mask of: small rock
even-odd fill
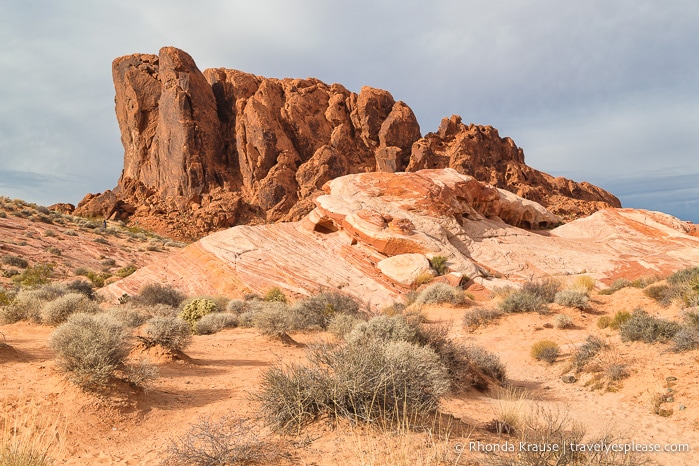
[[[676,381],[677,379],[677,377],[672,376],[668,376],[667,378],[666,376],[666,381],[669,382]]]
[[[686,406],[684,404],[680,403],[678,409],[679,410],[681,411],[686,409]]]
[[[542,325],[544,326],[542,327],[547,328],[553,328],[553,325],[550,323],[546,323]]]
[[[668,402],[674,402],[674,397],[669,395],[665,397],[665,401]]]
[[[565,375],[561,377],[561,380],[565,383],[571,384],[576,382],[577,380],[575,376],[571,375]]]

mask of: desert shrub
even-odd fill
[[[68,293],[44,304],[41,310],[41,322],[48,325],[57,325],[66,321],[70,315],[78,313],[87,314],[94,314],[98,312],[99,308],[97,304],[89,299],[84,295],[80,293]]]
[[[66,285],[67,290],[72,292],[81,293],[89,299],[94,299],[94,293],[91,284],[86,281],[77,279],[72,281]]]
[[[29,264],[26,260],[20,257],[13,255],[4,255],[2,258],[2,264],[20,268],[27,268]]]
[[[362,343],[374,339],[382,341],[400,341],[413,342],[416,337],[416,332],[414,327],[410,325],[405,317],[401,315],[390,316],[384,315],[379,315],[365,322],[359,322],[345,338],[350,343]]]
[[[100,265],[105,268],[110,268],[116,266],[116,260],[112,258],[106,258],[101,261]]]
[[[329,373],[318,368],[294,363],[285,367],[277,366],[270,368],[262,374],[261,390],[253,396],[261,403],[261,411],[266,423],[277,430],[286,431],[298,430],[314,420],[323,412],[329,409],[333,404],[333,383]]]
[[[189,429],[182,437],[172,441],[166,451],[166,455],[161,464],[165,466],[180,466],[253,465],[276,464],[286,456],[283,445],[279,441],[261,433],[259,429],[252,421],[231,416],[224,416],[216,420],[203,418]]]
[[[193,332],[197,333],[197,322],[204,316],[218,310],[215,302],[207,298],[195,298],[188,302],[183,308],[179,314],[179,317],[191,325]]]
[[[581,371],[587,363],[599,353],[607,345],[598,337],[593,335],[589,335],[583,344],[576,349],[572,359],[573,365],[576,371]]]
[[[331,333],[339,337],[343,338],[352,331],[355,326],[364,321],[352,314],[337,314],[332,317],[328,325],[327,330]]]
[[[302,323],[290,312],[289,308],[285,303],[277,302],[268,302],[260,301],[251,306],[251,310],[238,316],[241,326],[253,326],[259,330],[263,335],[280,335],[298,329]]]
[[[304,299],[296,303],[293,307],[292,311],[298,321],[298,328],[310,328],[317,327],[322,329],[326,329],[331,319],[337,314],[343,314],[356,315],[360,313],[359,304],[354,297],[339,292],[330,291],[326,292],[322,292]]]
[[[107,383],[117,368],[122,365],[130,350],[129,335],[125,326],[114,318],[105,314],[94,315],[84,314],[72,314],[67,321],[56,328],[50,338],[49,344],[56,354],[59,367],[67,373],[69,379],[83,388],[90,388]]]
[[[165,304],[176,308],[184,301],[185,297],[182,293],[169,286],[166,286],[158,284],[150,284],[143,287],[140,291],[139,295],[133,298],[137,303],[145,305],[150,305]]]
[[[53,283],[48,283],[38,288],[32,289],[30,292],[32,295],[43,301],[50,301],[62,296],[69,292],[69,291],[66,285]]]
[[[450,270],[446,264],[447,262],[447,258],[443,256],[433,256],[429,261],[430,267],[436,272],[438,276],[445,275]]]
[[[5,278],[11,278],[16,276],[20,274],[20,271],[16,269],[6,269],[2,271],[2,276]]]
[[[121,278],[124,278],[134,273],[137,269],[138,268],[134,265],[127,265],[118,270],[115,275]]]
[[[673,293],[671,287],[667,285],[653,285],[648,287],[643,290],[644,294],[664,306],[668,306],[671,302]]]
[[[429,271],[431,272],[426,272],[422,273],[416,277],[413,283],[413,285],[417,286],[417,287],[428,284],[429,283],[433,281],[434,277],[434,272]]]
[[[434,283],[421,290],[415,301],[416,305],[449,303],[457,305],[463,303],[464,299],[464,294],[462,289],[443,283]]]
[[[540,299],[545,303],[549,303],[554,302],[556,293],[560,290],[561,285],[560,281],[554,278],[546,278],[536,281],[527,281],[522,287],[521,292],[528,294],[533,295]]]
[[[667,280],[670,285],[671,285],[673,297],[677,297],[685,307],[690,307],[699,306],[699,267],[693,267],[674,272]]]
[[[465,346],[463,348],[468,360],[472,361],[478,369],[488,376],[503,384],[506,382],[506,368],[500,359],[496,354],[491,352],[480,346]]]
[[[82,267],[79,267],[75,269],[73,273],[77,276],[87,276],[87,275],[89,272],[90,271],[86,268]]]
[[[684,326],[672,337],[673,347],[674,351],[679,352],[693,350],[699,348],[699,328],[692,326]]]
[[[687,326],[699,328],[699,308],[691,308],[689,309],[685,309],[682,314],[682,317]]]
[[[174,351],[181,351],[189,345],[192,339],[191,334],[192,334],[191,327],[188,323],[175,317],[163,317],[157,316],[148,320],[144,330],[146,337],[144,340],[148,346],[153,346],[158,345],[164,348]]]
[[[110,244],[108,240],[100,236],[99,236],[94,239],[94,242],[101,244],[108,245]]]
[[[463,319],[463,325],[467,327],[473,327],[484,326],[504,315],[502,311],[498,309],[491,309],[478,307],[466,312]]]
[[[540,340],[533,345],[530,353],[533,358],[537,360],[542,360],[552,364],[555,362],[559,354],[560,350],[559,346],[555,342],[548,340]]]
[[[664,342],[672,338],[681,328],[680,324],[651,316],[645,311],[641,309],[636,309],[628,320],[624,323],[619,328],[622,341],[642,341],[648,343],[652,343],[657,341]]]
[[[226,310],[231,313],[236,314],[240,314],[249,310],[246,301],[238,299],[231,299],[226,306]]]
[[[152,316],[141,311],[141,309],[129,306],[119,306],[108,309],[108,313],[116,319],[120,321],[130,328],[135,328],[143,325],[146,321],[152,317]]]
[[[35,288],[48,283],[53,272],[53,265],[44,263],[45,264],[35,264],[37,265],[27,267],[22,273],[12,278],[13,282],[19,286],[26,288]]]
[[[11,292],[3,291],[5,290],[0,290],[0,306],[5,306],[9,305],[12,301],[13,297],[14,297]],[[2,319],[0,316],[0,321],[2,321]]]
[[[237,316],[229,313],[223,313],[215,312],[203,316],[197,323],[197,333],[204,335],[213,334],[218,332],[226,328],[233,328],[237,326],[238,322]]]
[[[29,320],[39,323],[41,320],[41,309],[45,302],[45,300],[41,298],[41,294],[40,290],[27,290],[25,289],[18,292],[14,297],[11,303],[0,308],[0,321],[4,324],[9,324],[24,320]]]
[[[564,314],[558,314],[554,317],[554,321],[556,328],[560,329],[564,329],[569,328],[573,326],[573,319],[568,316]]]
[[[660,279],[656,276],[643,276],[638,278],[631,281],[630,285],[631,287],[643,289],[656,282]]]
[[[614,281],[607,289],[600,290],[599,294],[606,295],[610,295],[621,289],[626,287],[631,286],[632,282],[630,280],[623,278],[619,278]]]
[[[547,302],[539,296],[534,294],[522,291],[514,291],[503,299],[499,304],[499,308],[502,312],[507,313],[525,312],[536,311],[543,309]]]
[[[586,293],[581,291],[575,290],[561,290],[555,294],[555,303],[563,306],[576,308],[582,310],[588,307],[589,298]]]
[[[62,255],[62,251],[58,248],[53,246],[48,248],[47,247],[47,251],[52,254],[57,256],[61,256]]]
[[[263,299],[264,301],[273,302],[279,302],[286,303],[287,299],[281,289],[277,287],[273,287],[268,290]]]
[[[438,325],[416,324],[416,334],[415,341],[419,344],[430,348],[435,351],[446,368],[451,384],[451,389],[456,392],[469,387],[484,390],[489,387],[489,381],[486,376],[494,377],[501,384],[506,381],[505,367],[496,355],[489,353],[484,348],[476,349],[460,344],[448,338],[449,325]],[[485,364],[481,368],[480,364]]]
[[[159,371],[157,366],[151,363],[148,359],[141,358],[137,361],[126,365],[123,370],[124,374],[124,379],[131,384],[142,387],[146,387],[153,381],[157,379],[159,375]]]
[[[86,277],[95,287],[100,288],[105,286],[106,280],[112,276],[109,272],[102,272],[88,271]]]
[[[619,311],[615,313],[608,325],[611,329],[617,330],[627,321],[631,318],[631,313],[624,311]]]
[[[628,366],[626,364],[618,363],[612,363],[605,369],[605,374],[609,380],[613,382],[621,380],[629,376]]]
[[[289,430],[298,429],[322,414],[346,417],[361,421],[391,423],[435,410],[439,398],[449,389],[449,381],[446,369],[435,352],[429,348],[402,341],[390,341],[371,340],[361,344],[325,345],[314,347],[308,357],[312,366],[292,365],[286,368],[274,367],[263,375],[262,389],[257,397],[261,402],[262,412],[267,422],[278,429]]]
[[[607,328],[612,321],[612,318],[608,316],[601,316],[597,321],[597,328]]]
[[[572,289],[578,290],[583,292],[588,293],[594,289],[596,282],[593,278],[588,275],[582,275],[577,277],[576,277],[572,284]]]

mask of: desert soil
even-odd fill
[[[8,345],[0,353],[0,395],[6,415],[36,411],[41,419],[56,424],[60,444],[52,451],[62,465],[158,465],[172,439],[180,437],[199,419],[231,413],[245,417],[256,417],[257,407],[250,395],[258,389],[263,371],[276,363],[304,360],[304,344],[331,336],[317,333],[291,334],[300,346],[290,346],[260,334],[254,329],[229,329],[213,335],[195,336],[192,345],[186,349],[186,357],[174,360],[154,352],[149,355],[160,371],[160,377],[145,391],[127,385],[115,387],[111,393],[100,397],[82,391],[65,379],[55,364],[54,355],[47,342],[54,328],[22,322],[0,327]],[[699,389],[696,383],[697,352],[670,353],[666,344],[622,343],[616,331],[596,328],[597,317],[640,306],[666,317],[676,317],[678,308],[660,308],[637,289],[625,288],[610,296],[593,295],[593,309],[584,313],[552,304],[549,316],[530,313],[506,316],[483,328],[471,331],[460,326],[466,307],[435,307],[424,310],[430,323],[450,323],[453,337],[465,343],[481,345],[497,353],[505,364],[512,385],[526,390],[531,401],[521,401],[523,411],[534,403],[567,414],[570,419],[583,424],[590,435],[611,430],[623,441],[666,444],[687,443],[693,451],[689,453],[657,453],[649,458],[658,464],[698,464],[693,452],[699,445]],[[287,464],[308,465],[363,464],[413,464],[396,454],[411,458],[432,441],[425,433],[406,438],[349,426],[335,429],[323,419],[299,435],[283,438],[288,449]],[[445,464],[484,464],[474,453],[455,454],[454,449],[470,441],[501,442],[507,438],[496,438],[479,427],[498,416],[498,389],[483,394],[474,392],[444,400],[441,411],[454,416],[454,426],[471,426],[453,430],[450,439],[435,440],[444,451]],[[615,392],[586,388],[584,377],[573,385],[560,381],[573,348],[592,333],[602,336],[615,348],[614,356],[631,367],[631,374]],[[554,365],[533,360],[528,353],[532,343],[547,338],[560,343],[564,353]],[[653,414],[651,399],[656,393],[673,394],[674,401],[663,405],[674,412],[668,418]],[[575,326],[570,329],[546,328],[558,311],[571,316]]]

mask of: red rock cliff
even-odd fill
[[[347,174],[376,171],[390,172],[449,167],[551,207],[561,216],[577,216],[620,203],[610,194],[591,185],[551,177],[525,166],[523,152],[508,138],[502,139],[493,128],[462,125],[458,116],[443,121],[439,131],[421,138],[419,125],[411,109],[404,102],[396,102],[388,91],[365,87],[357,95],[338,84],[328,85],[316,79],[269,79],[230,69],[208,69],[202,73],[188,54],[173,47],[163,47],[158,55],[136,54],[116,59],[113,63],[116,111],[124,149],[124,168],[116,188],[97,195],[87,195],[78,206],[76,214],[134,220],[147,227],[180,238],[198,238],[214,230],[242,223],[258,223],[299,219],[313,208],[312,200],[326,181]]]

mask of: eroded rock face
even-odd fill
[[[545,205],[566,216],[584,215],[602,207],[619,204],[616,198],[594,186],[551,177],[525,166],[523,153],[510,138],[500,138],[494,128],[461,125],[459,116],[444,120],[438,131],[421,138],[420,127],[409,105],[395,100],[388,91],[365,87],[357,94],[338,84],[328,85],[316,79],[272,79],[223,68],[200,71],[189,54],[172,47],[163,47],[158,55],[138,54],[117,58],[113,63],[116,111],[124,151],[124,169],[116,187],[99,195],[89,194],[79,203],[75,214],[133,220],[141,225],[181,239],[198,238],[214,230],[236,225],[298,220],[313,209],[313,199],[326,181],[352,173],[413,171],[425,168],[451,168]]]
[[[454,168],[459,172],[513,193],[520,197],[538,202],[552,212],[567,220],[588,215],[596,211],[610,207],[621,207],[621,203],[616,197],[600,188],[586,182],[579,183],[560,177],[556,178],[543,172],[533,169],[525,164],[523,150],[517,146],[511,138],[500,138],[497,129],[490,126],[468,125],[463,124],[459,115],[443,119],[437,132],[428,134],[413,145],[412,154],[407,170],[415,170],[429,168]]]

